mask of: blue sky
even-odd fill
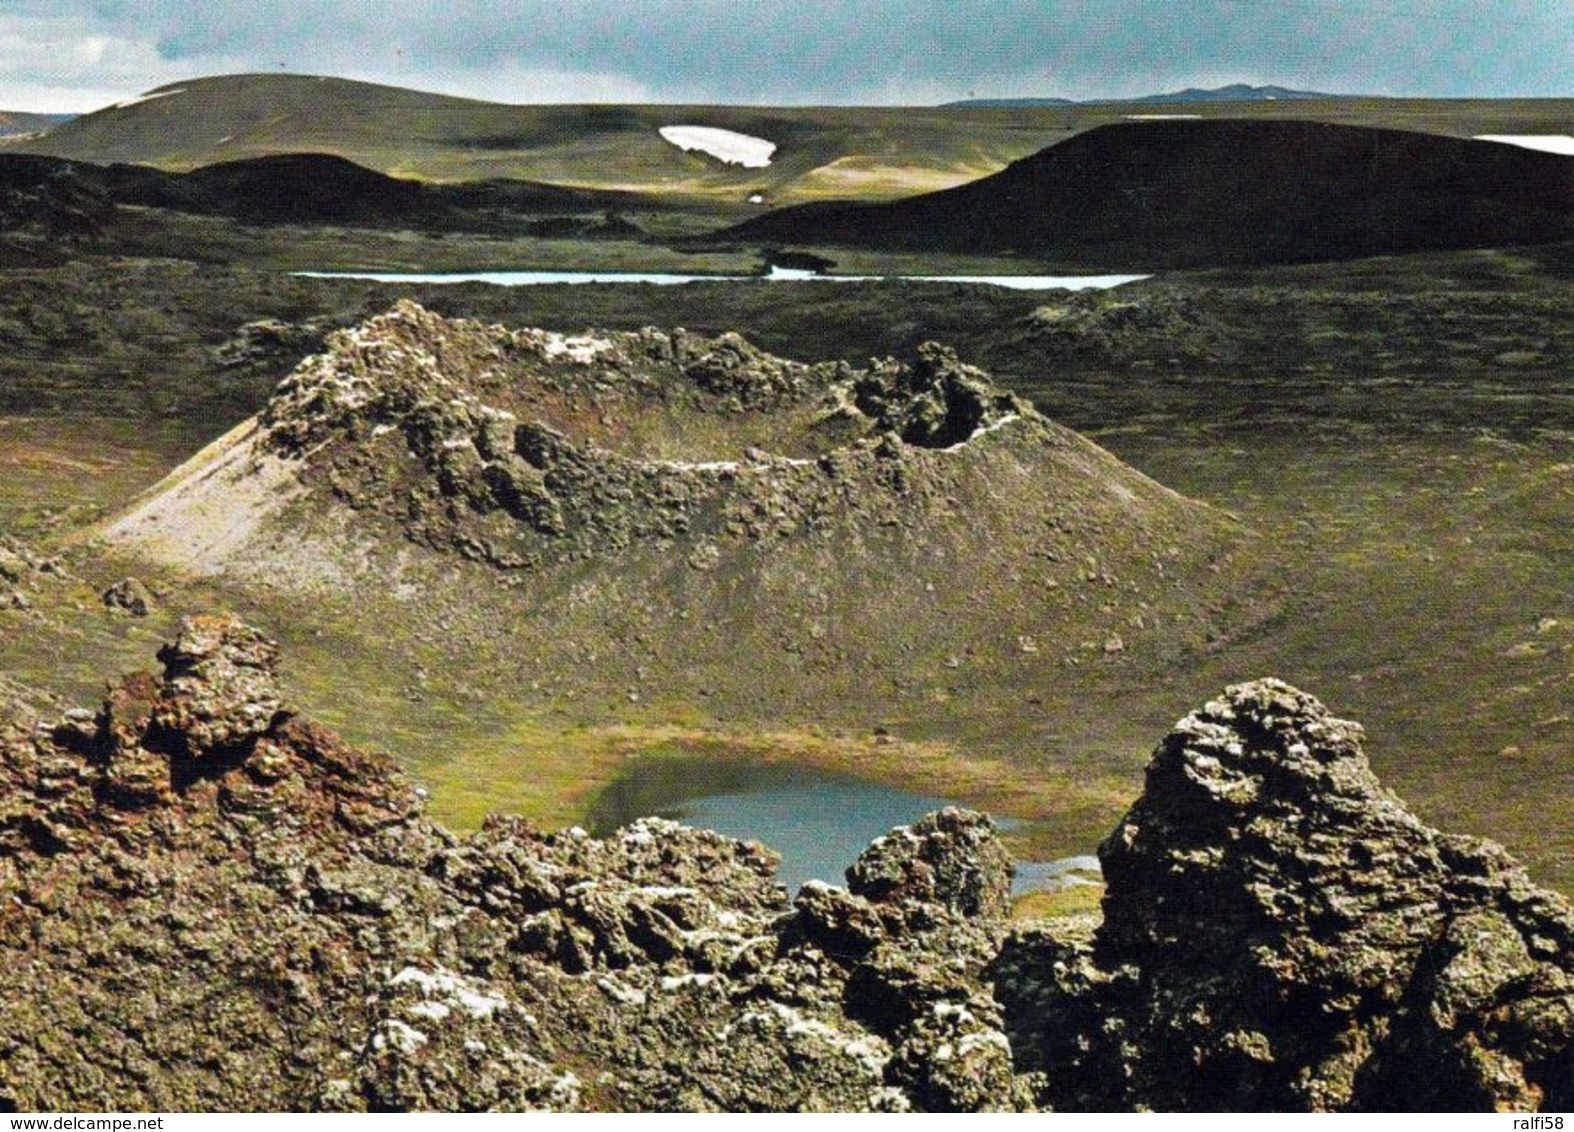
[[[601,101],[926,104],[971,96],[1121,97],[1187,86],[1245,82],[1384,95],[1574,97],[1574,0],[1402,0],[1393,4],[1306,0],[444,0],[347,0],[324,3],[254,0],[0,0],[0,108],[83,111],[171,82],[207,74],[260,71],[330,74],[508,102]]]

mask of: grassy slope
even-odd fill
[[[834,197],[881,199],[947,187],[997,171],[1010,162],[1087,129],[1152,109],[1124,104],[1039,108],[671,107],[649,106],[508,106],[329,78],[275,75],[241,75],[199,79],[160,89],[182,92],[81,117],[24,146],[27,150],[99,162],[139,162],[177,169],[280,152],[325,151],[395,175],[446,181],[501,177],[689,196],[738,204],[757,190],[774,204]],[[1453,134],[1566,132],[1574,115],[1574,100],[1405,100],[1352,98],[1335,100],[1195,104],[1183,109],[1207,117],[1302,118]],[[682,153],[658,137],[659,127],[677,124],[717,126],[767,138],[780,146],[774,163],[767,169],[728,168],[700,155]]]
[[[339,80],[280,76],[239,76],[179,84],[177,93],[122,109],[111,107],[60,128],[28,150],[101,162],[126,161],[183,169],[225,160],[284,152],[316,151],[336,154],[390,174],[438,180],[468,180],[503,177],[740,200],[757,190],[777,197],[814,170],[847,159],[890,194],[909,190],[906,169],[923,185],[940,176],[950,184],[983,174],[1058,137],[1060,124],[1021,122],[1018,116],[944,111],[714,107],[506,106]],[[730,168],[701,155],[685,154],[659,137],[659,127],[680,124],[716,126],[767,138],[779,144],[778,158],[765,170]],[[818,177],[833,189],[846,179],[831,171]]]

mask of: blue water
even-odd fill
[[[741,839],[760,841],[783,855],[779,877],[791,893],[810,879],[841,885],[846,869],[873,839],[956,802],[853,778],[806,769],[653,758],[607,788],[592,810],[592,830],[600,835],[642,816],[662,816]],[[1019,862],[1014,891],[1051,890],[1087,882],[1086,874],[1098,874],[1096,858],[1078,857],[1050,862]]]
[[[671,807],[665,815],[693,826],[712,829],[729,836],[759,840],[782,854],[780,879],[793,893],[804,881],[815,879],[843,885],[845,870],[872,840],[949,804],[946,800],[859,781],[835,779],[799,772],[777,783],[745,791],[707,795]]]
[[[519,271],[448,273],[328,272],[297,272],[300,276],[322,278],[348,278],[395,283],[436,284],[477,282],[508,286],[599,283],[672,285],[693,282],[739,281],[762,282],[856,282],[899,280],[990,285],[1020,290],[1079,289],[1106,289],[1150,277],[1146,275],[1037,276],[1031,275],[931,276],[826,276],[803,270],[772,267],[767,275],[707,275],[604,271],[583,272],[561,271]]]

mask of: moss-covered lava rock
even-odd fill
[[[789,902],[767,848],[649,818],[601,839],[498,817],[464,840],[426,818],[422,793],[385,759],[350,747],[281,701],[272,642],[239,621],[203,617],[161,653],[166,670],[121,681],[98,713],[11,707],[0,730],[0,1104],[6,1109],[504,1109],[1467,1108],[1566,1108],[1574,1055],[1574,913],[1492,845],[1429,830],[1376,784],[1360,751],[1359,730],[1278,681],[1241,685],[1182,722],[1154,755],[1147,791],[1100,850],[1109,884],[1102,922],[1001,920],[1009,865],[987,818],[951,810],[882,838],[850,869],[851,890],[811,882]]]

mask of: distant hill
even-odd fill
[[[572,105],[505,105],[341,79],[291,75],[234,75],[173,84],[74,120],[21,147],[29,152],[103,164],[135,163],[182,171],[220,162],[298,152],[331,154],[391,175],[438,181],[513,179],[707,199],[721,197],[741,204],[757,192],[772,200],[844,194],[853,185],[859,194],[892,197],[949,186],[988,174],[1064,135],[1063,122],[959,118],[957,111],[900,109]],[[770,166],[750,169],[682,149],[662,137],[661,128],[683,125],[721,129],[767,140],[777,147]]]
[[[1091,130],[967,186],[887,204],[823,204],[784,209],[734,227],[724,237],[799,245],[1027,255],[1049,260],[1128,269],[1317,261],[1420,250],[1537,243],[1574,237],[1574,159],[1511,147],[1425,134],[1297,121],[1209,120],[1130,123]]]
[[[1298,90],[1270,85],[1230,84],[1215,88],[1187,88],[1183,90],[1124,99],[1075,100],[1063,98],[993,98],[960,100],[941,104],[956,107],[987,107],[1006,108],[1013,107],[1123,105],[1147,105],[1181,103],[1248,102],[1293,100],[1323,100],[1350,97],[1324,93]]]
[[[1300,100],[1320,100],[1350,97],[1320,92],[1299,90],[1270,85],[1230,84],[1216,88],[1193,88],[1117,101],[1139,104],[1155,104],[1209,102],[1234,102]]]
[[[974,98],[944,102],[938,105],[948,108],[1016,108],[1075,107],[1085,104],[1075,100],[1056,97],[1008,97],[1004,98]]]
[[[46,130],[71,120],[75,115],[8,111],[0,110],[0,137],[34,133]]]
[[[100,164],[131,163],[178,171],[246,159],[296,153],[331,154],[394,177],[440,182],[514,180],[658,195],[665,200],[744,209],[830,199],[887,200],[946,189],[999,172],[1011,163],[1085,130],[1122,121],[1145,103],[970,105],[943,107],[808,107],[600,105],[507,105],[334,78],[280,74],[253,74],[200,78],[159,88],[55,127],[42,138],[0,138],[0,152],[26,152]],[[1236,102],[1190,101],[1186,112],[1206,117],[1303,118],[1467,136],[1482,134],[1531,135],[1564,133],[1574,113],[1574,100],[1420,100],[1337,98],[1318,100],[1281,96]],[[768,167],[750,169],[677,147],[659,132],[670,126],[695,126],[741,133],[776,145]]]

